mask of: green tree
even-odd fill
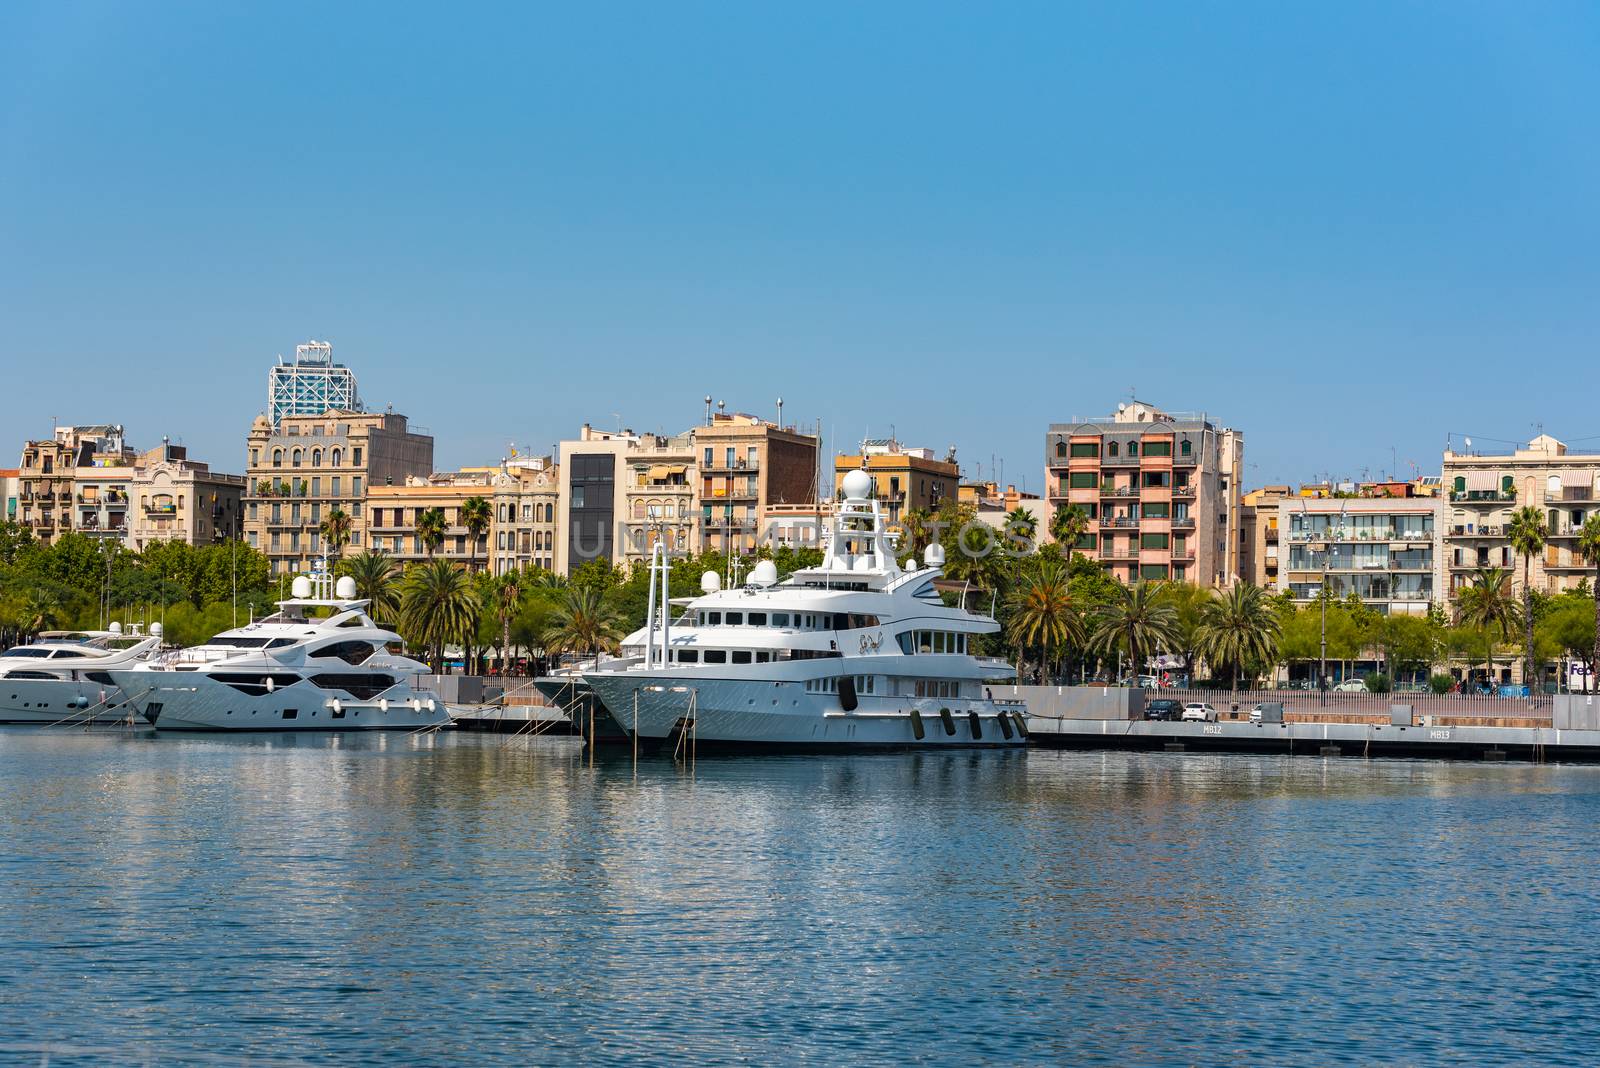
[[[521,572],[513,570],[495,578],[489,590],[489,600],[490,606],[501,627],[501,643],[500,652],[502,660],[501,674],[509,674],[511,639],[511,626],[521,606],[523,576]]]
[[[1212,598],[1212,591],[1193,583],[1173,581],[1163,585],[1164,594],[1172,603],[1176,611],[1175,627],[1171,651],[1183,660],[1183,673],[1192,680],[1194,676],[1199,632],[1203,610]],[[1268,601],[1269,605],[1275,613],[1277,607]]]
[[[1038,648],[1041,673],[1048,672],[1053,661],[1058,669],[1062,654],[1069,646],[1083,644],[1085,631],[1081,613],[1072,595],[1066,567],[1063,563],[1047,559],[1028,571],[1007,596],[1008,621],[1006,628],[1007,636],[1019,654],[1018,673],[1022,673],[1022,655],[1025,649]]]
[[[1526,505],[1515,510],[1508,525],[1507,532],[1511,547],[1523,560],[1523,602],[1522,615],[1525,628],[1524,657],[1524,680],[1532,694],[1536,686],[1534,636],[1534,616],[1531,580],[1531,560],[1545,549],[1548,532],[1543,515],[1537,507]]]
[[[400,603],[400,623],[405,632],[426,648],[434,671],[442,672],[445,647],[452,642],[467,643],[476,634],[480,605],[466,572],[443,560],[431,560],[408,570],[403,581]]]
[[[340,556],[344,547],[349,543],[352,531],[352,517],[340,508],[334,507],[326,514],[319,527],[319,531],[325,543],[336,559]]]
[[[1051,535],[1069,557],[1078,546],[1078,543],[1089,530],[1090,522],[1088,515],[1082,507],[1074,504],[1069,504],[1058,508],[1053,512],[1050,522]]]
[[[1600,665],[1600,512],[1594,512],[1586,519],[1579,533],[1577,547],[1582,556],[1596,569],[1596,579],[1593,589],[1596,636],[1590,659],[1591,671],[1589,677],[1591,688],[1595,686],[1597,678],[1594,672]]]
[[[1597,664],[1595,657],[1596,621],[1591,599],[1565,596],[1555,599],[1556,603],[1539,620],[1536,629],[1536,641],[1542,652],[1551,657],[1564,655],[1583,663],[1588,673],[1588,678],[1593,679]]]
[[[429,561],[433,560],[434,555],[443,544],[447,527],[445,515],[441,508],[430,508],[418,512],[414,521],[414,533],[423,546]]]
[[[1470,580],[1456,592],[1458,622],[1481,632],[1486,645],[1486,681],[1493,686],[1493,653],[1496,633],[1504,642],[1522,621],[1522,611],[1511,591],[1511,576],[1508,570],[1497,568],[1477,568]]]
[[[465,500],[460,507],[459,514],[460,523],[466,529],[469,539],[469,567],[476,569],[477,555],[480,549],[486,550],[486,535],[492,523],[492,509],[489,501],[481,496],[473,496]]]
[[[1026,508],[1019,506],[1006,513],[1005,532],[1007,536],[1023,539],[1031,546],[1036,541],[1038,530],[1038,519]]]
[[[608,604],[600,591],[590,587],[574,587],[566,591],[566,595],[554,611],[543,636],[544,647],[551,652],[589,654],[598,662],[601,652],[615,652],[622,638],[621,617],[615,608]]]
[[[1270,664],[1276,661],[1281,626],[1278,618],[1261,588],[1250,582],[1238,582],[1228,589],[1218,593],[1203,606],[1196,636],[1197,651],[1215,668],[1226,668],[1230,678],[1230,689],[1237,690],[1241,669],[1248,664]]]
[[[1163,596],[1161,587],[1140,579],[1130,586],[1117,585],[1114,598],[1096,613],[1090,626],[1088,644],[1096,651],[1112,657],[1119,651],[1126,652],[1131,671],[1136,675],[1143,672],[1149,657],[1164,648],[1173,648],[1176,642],[1177,611],[1169,598]]]
[[[369,601],[369,615],[377,622],[386,624],[394,621],[400,601],[396,580],[396,568],[391,558],[380,552],[366,551],[340,562],[340,571],[355,580],[358,598]]]

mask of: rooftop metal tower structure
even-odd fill
[[[269,374],[268,416],[274,429],[278,427],[283,417],[297,415],[319,415],[328,410],[361,411],[355,375],[350,369],[333,361],[331,343],[313,340],[296,346],[294,363],[286,362],[281,355]]]

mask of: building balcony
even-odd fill
[[[1106,562],[1137,562],[1139,558],[1139,552],[1138,547],[1124,546],[1102,548],[1098,555],[1098,560]]]
[[[736,534],[754,534],[757,530],[757,522],[752,520],[713,517],[702,519],[701,528],[705,534],[713,535],[725,532],[731,535]]]
[[[1190,516],[1185,516],[1181,517],[1176,517],[1171,520],[1171,527],[1176,530],[1185,529],[1194,529],[1196,525],[1195,517]]]
[[[1449,494],[1449,501],[1463,503],[1494,503],[1515,502],[1517,498],[1514,491],[1494,490],[1468,490],[1458,491],[1452,490]]]
[[[1175,498],[1193,499],[1196,493],[1195,487],[1192,485],[1176,486],[1171,487],[1171,495]]]
[[[1135,529],[1139,526],[1139,518],[1119,516],[1117,517],[1103,517],[1099,520],[1099,524],[1102,528]]]
[[[1100,466],[1104,467],[1113,466],[1128,466],[1137,467],[1140,462],[1140,457],[1136,455],[1132,456],[1121,455],[1117,456],[1102,456],[1099,461]]]
[[[759,461],[749,461],[742,459],[737,459],[730,465],[725,459],[708,464],[701,464],[699,470],[704,473],[734,471],[759,471]]]
[[[1600,499],[1600,487],[1593,486],[1585,487],[1563,487],[1559,497],[1547,497],[1549,501],[1572,502],[1594,502]]]
[[[1264,532],[1266,544],[1275,544],[1279,542],[1280,538],[1280,533],[1277,529],[1269,528]]]
[[[1467,524],[1452,526],[1450,533],[1452,537],[1476,538],[1497,538],[1503,536],[1504,528],[1499,525],[1483,525]]]
[[[1139,488],[1131,486],[1117,487],[1103,485],[1100,489],[1100,497],[1105,498],[1135,498],[1139,496]]]

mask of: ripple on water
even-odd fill
[[[0,1018],[9,1023],[0,1058],[50,1044],[52,1065],[251,1057],[251,1063],[936,1063],[940,1064],[1581,1062],[1596,1042],[1593,892],[1600,769],[1160,754],[990,753],[701,760],[692,774],[666,761],[588,760],[560,739],[529,745],[486,736],[193,738],[0,730]]]

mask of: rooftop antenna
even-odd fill
[[[713,401],[712,396],[708,394],[704,398],[704,402],[706,409],[706,425],[710,426],[712,422],[711,409]]]

